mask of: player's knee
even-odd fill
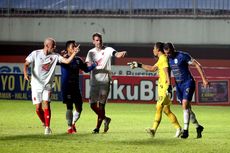
[[[38,112],[42,111],[42,107],[36,107],[36,112]]]
[[[73,106],[69,104],[66,105],[66,106],[68,110],[73,110]]]
[[[168,114],[172,113],[169,106],[167,104],[164,108],[163,112],[165,113],[163,114],[170,115]]]
[[[162,104],[158,102],[156,105],[156,109],[158,112],[158,110],[162,111],[163,107],[163,105]]]
[[[91,103],[90,106],[92,110],[98,109],[97,108],[97,103]]]
[[[42,104],[43,103],[38,103],[40,104],[36,104],[36,111],[41,111],[43,109]]]
[[[164,110],[164,114],[168,116],[171,112],[170,110]]]
[[[78,111],[80,115],[82,111],[82,108],[78,108],[77,111],[77,113]]]

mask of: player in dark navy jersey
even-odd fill
[[[91,63],[93,64],[83,62],[83,61],[80,57],[76,56],[75,57],[70,64],[61,64],[61,87],[62,93],[63,103],[65,103],[67,108],[66,114],[66,118],[68,126],[68,128],[67,133],[71,134],[76,132],[76,128],[75,124],[80,117],[82,110],[82,106],[83,102],[82,101],[82,97],[80,89],[79,78],[79,74],[80,70],[83,70],[84,72],[88,72],[95,68],[98,65],[95,63]],[[66,42],[66,50],[61,53],[64,57],[68,57],[77,49],[77,45],[75,41],[71,40]],[[75,106],[75,110],[73,113],[73,103]],[[89,64],[90,66],[87,65]]]
[[[199,73],[202,79],[204,87],[208,87],[208,80],[207,80],[201,65],[187,53],[179,51],[176,51],[172,43],[165,43],[164,47],[164,51],[167,56],[169,60],[169,64],[170,68],[173,73],[174,77],[175,77],[176,85],[177,96],[180,101],[181,104],[182,102],[184,121],[184,129],[181,138],[187,138],[189,135],[188,128],[189,130],[189,121],[191,120],[192,123],[196,125],[197,134],[197,138],[201,138],[202,136],[202,132],[204,128],[198,122],[194,113],[191,108],[191,103],[193,95],[195,91],[195,81],[189,69],[190,64],[191,65],[195,66]]]

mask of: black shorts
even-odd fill
[[[76,91],[71,91],[62,93],[62,97],[64,105],[65,104],[73,104],[82,105],[83,101],[82,100],[82,96],[80,90],[74,90]]]

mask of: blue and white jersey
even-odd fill
[[[175,56],[173,57],[169,57],[169,62],[170,68],[172,71],[174,76],[177,83],[184,82],[185,82],[192,79],[193,81],[193,78],[189,70],[189,66],[187,65],[192,64],[192,62],[193,58],[187,53],[181,51],[177,51],[176,53],[175,51]]]

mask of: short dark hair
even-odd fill
[[[94,39],[94,37],[99,37],[102,41],[102,34],[97,32],[92,35],[92,39]]]
[[[166,42],[164,45],[164,50],[167,50],[174,51],[175,49],[174,45],[170,42]]]
[[[160,52],[164,53],[163,47],[164,49],[164,43],[160,42],[156,42],[155,45],[157,49],[159,49]]]
[[[67,50],[71,44],[75,44],[77,42],[74,40],[70,40],[68,41],[67,41],[65,46],[65,50]]]

